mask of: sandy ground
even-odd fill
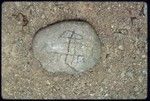
[[[141,2],[74,2],[4,2],[2,5],[2,97],[9,99],[83,99],[129,99],[142,99],[147,97],[147,16],[144,12],[145,4]],[[41,67],[40,63],[34,58],[32,50],[32,39],[34,35],[40,28],[56,22],[70,19],[79,19],[88,21],[95,29],[100,39],[103,43],[102,50],[103,50],[101,54],[102,58],[99,64],[86,72],[80,75],[76,75],[76,76],[63,73],[49,73]]]

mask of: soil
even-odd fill
[[[4,2],[2,5],[2,84],[2,97],[6,99],[143,99],[147,97],[147,22],[146,3],[142,2]],[[38,61],[34,58],[32,50],[32,40],[36,32],[41,28],[53,23],[64,20],[68,20],[73,19],[83,20],[89,22],[93,26],[97,33],[103,44],[102,49],[102,57],[100,63],[94,67],[80,75],[73,75],[62,73],[50,73],[43,69]]]

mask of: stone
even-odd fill
[[[46,69],[48,71],[53,73],[64,72],[70,74],[76,74],[81,73],[93,67],[98,63],[100,62],[101,46],[101,42],[92,26],[87,22],[83,21],[63,21],[53,24],[49,25],[44,28],[42,28],[36,32],[34,37],[33,38],[32,48],[34,57],[41,63],[42,67]]]
[[[142,55],[142,58],[146,58],[146,55]]]

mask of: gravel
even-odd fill
[[[2,97],[6,99],[145,99],[147,96],[147,28],[146,3],[142,2],[4,2],[2,5],[2,84]],[[74,75],[63,73],[52,73],[48,72],[43,68],[41,68],[41,64],[34,57],[32,50],[32,39],[35,34],[39,29],[48,25],[60,21],[67,20],[70,19],[76,19],[86,21],[92,25],[102,42],[101,57],[100,63],[94,67],[86,71],[80,75]]]

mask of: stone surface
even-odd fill
[[[97,64],[100,60],[100,54],[101,46],[100,41],[94,30],[91,25],[86,22],[82,21],[62,21],[44,28],[40,29],[36,34],[33,40],[33,50],[35,58],[39,60],[41,63],[43,68],[44,68],[50,72],[65,72],[70,74],[74,74],[82,72],[87,70]]]

